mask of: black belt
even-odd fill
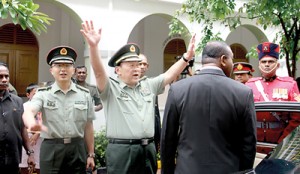
[[[43,140],[47,142],[50,143],[48,142],[55,144],[68,144],[78,142],[83,140],[84,139],[80,137],[77,137],[73,138],[57,138],[49,139],[45,139]]]
[[[118,139],[110,138],[109,141],[109,143],[116,144],[134,144],[147,145],[153,142],[154,140],[154,138],[150,138],[136,139]]]

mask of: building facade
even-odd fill
[[[27,59],[24,63],[19,60],[26,60],[22,58],[17,59],[9,65],[14,71],[15,76],[13,80],[14,85],[18,86],[17,90],[21,90],[26,86],[25,82],[43,82],[53,80],[51,75],[48,71],[49,67],[46,62],[46,55],[51,48],[60,45],[67,45],[76,49],[78,56],[76,65],[87,65],[89,74],[88,79],[89,83],[95,83],[92,70],[89,65],[89,55],[87,46],[80,32],[82,22],[86,20],[93,20],[96,28],[102,27],[102,36],[99,48],[104,62],[108,62],[109,59],[120,47],[129,42],[137,43],[140,47],[143,54],[147,55],[150,66],[148,76],[155,76],[163,72],[176,61],[175,57],[185,52],[187,46],[192,33],[197,33],[197,42],[201,37],[201,26],[197,24],[192,24],[183,18],[181,19],[182,25],[187,28],[190,34],[186,36],[177,35],[175,36],[169,36],[169,23],[176,10],[182,7],[180,3],[171,2],[159,0],[61,0],[35,0],[34,2],[40,5],[39,11],[47,14],[55,20],[48,27],[47,32],[40,35],[35,35],[31,33],[36,42],[36,46],[27,52],[34,53],[33,58]],[[216,32],[220,31],[222,37],[233,49],[237,56],[235,61],[246,61],[252,64],[255,68],[254,76],[259,76],[258,63],[258,59],[245,59],[244,54],[249,51],[251,47],[265,41],[272,41],[277,31],[276,29],[271,29],[264,31],[261,27],[256,25],[255,21],[245,20],[242,25],[235,30],[231,31],[223,26],[216,24],[214,28]],[[9,60],[7,50],[14,50],[19,48],[14,47],[19,43],[12,43],[1,45],[1,38],[0,40],[0,60],[5,61]],[[25,73],[26,67],[32,66],[32,62],[36,62],[35,69],[37,76],[26,81],[21,81],[17,78],[23,79],[32,75],[32,70]],[[9,20],[1,20],[0,27],[0,36],[1,34],[1,28],[8,25],[12,22]],[[201,67],[201,57],[196,54],[196,62],[195,69]],[[107,72],[114,77],[114,69],[107,66]],[[98,130],[100,125],[104,125],[103,120],[100,119],[100,124],[95,126]],[[100,111],[97,118],[103,117],[103,111]],[[287,75],[283,67],[282,75]],[[19,55],[18,50],[12,55]],[[26,74],[26,76],[21,78],[21,74]],[[23,49],[27,50],[26,43]],[[23,68],[25,71],[18,71]],[[19,93],[25,93],[20,91]]]

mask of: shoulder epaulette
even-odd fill
[[[262,79],[262,77],[254,77],[250,79],[247,81],[247,83],[252,82],[254,82]]]
[[[95,85],[91,85],[93,84],[86,83],[86,86],[95,87],[97,86]]]
[[[108,78],[114,81],[114,82],[118,83],[120,82],[115,79],[111,77]]]
[[[76,83],[76,87],[88,93],[90,93],[89,90],[90,89],[88,89],[77,84]]]
[[[143,76],[142,78],[140,78],[139,82],[140,81],[144,80],[148,78],[147,76]]]
[[[53,87],[51,86],[48,86],[44,87],[40,87],[36,90],[39,91],[47,91],[51,89]]]

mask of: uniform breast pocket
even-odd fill
[[[59,117],[57,115],[59,114],[58,107],[59,106],[53,105],[44,105],[45,114],[48,121],[55,122],[59,122]]]
[[[85,104],[75,104],[74,107],[74,120],[77,121],[86,121],[87,119],[87,112],[88,106]]]
[[[153,99],[151,95],[147,95],[149,96],[144,96],[143,98],[145,102],[150,103],[151,103]]]

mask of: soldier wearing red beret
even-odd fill
[[[250,63],[242,62],[236,62],[235,64],[234,62],[233,70],[234,78],[235,80],[240,82],[244,84],[252,77],[252,72],[254,72],[254,70],[251,64]]]
[[[254,96],[254,102],[265,101],[295,101],[299,100],[299,92],[297,84],[293,78],[289,77],[280,77],[276,76],[276,71],[280,66],[278,61],[280,49],[279,45],[273,43],[267,42],[258,45],[257,49],[259,61],[259,69],[261,73],[261,77],[252,78],[245,84],[252,88]],[[295,114],[291,114],[284,112],[258,112],[257,115],[257,138],[258,142],[274,143],[275,144],[279,143],[295,128],[300,124],[300,116]],[[256,152],[264,153],[268,154],[273,149],[262,147],[258,147]]]

